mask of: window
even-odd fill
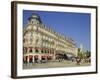
[[[45,52],[46,54],[46,49]]]
[[[48,52],[49,54],[49,49]]]
[[[30,39],[30,44],[32,44],[33,40],[32,36]]]
[[[23,43],[25,43],[25,39],[23,39]]]
[[[29,52],[32,52],[33,51],[31,46],[29,49]]]
[[[25,41],[28,42],[28,41],[27,37]]]
[[[43,49],[42,48],[41,53],[43,53]]]
[[[50,52],[53,54],[54,54],[54,51]]]
[[[39,40],[37,38],[36,40],[36,44],[37,44]]]
[[[37,53],[40,51],[37,49],[34,51]]]

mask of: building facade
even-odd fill
[[[63,55],[71,54],[72,55],[77,56],[77,48],[75,43],[74,40],[73,40],[70,38],[68,38],[56,32],[52,29],[49,27],[45,26],[41,20],[39,15],[34,13],[33,13],[31,17],[28,20],[28,22],[26,26],[24,27],[23,32],[23,61],[26,62],[36,62],[44,60],[56,60],[57,58],[62,56]]]

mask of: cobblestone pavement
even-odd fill
[[[42,68],[40,69],[45,68],[51,68],[64,67],[77,67],[86,66],[90,66],[92,64],[88,63],[80,63],[79,66],[76,62],[68,61],[63,61],[61,62],[55,61],[51,62],[41,63],[33,63],[27,64],[23,64],[23,69],[37,69]]]

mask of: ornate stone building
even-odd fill
[[[68,38],[64,36],[59,34],[49,27],[45,26],[42,22],[39,15],[34,13],[33,13],[31,17],[28,20],[28,24],[24,27],[23,34],[23,55],[24,53],[23,58],[24,56],[23,61],[26,62],[35,62],[43,60],[56,60],[58,56],[70,54],[76,56],[77,56],[77,48],[75,42],[70,38]]]

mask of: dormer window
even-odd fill
[[[31,17],[29,19],[29,23],[33,24],[37,24],[41,23],[41,20],[38,14],[33,13]]]

